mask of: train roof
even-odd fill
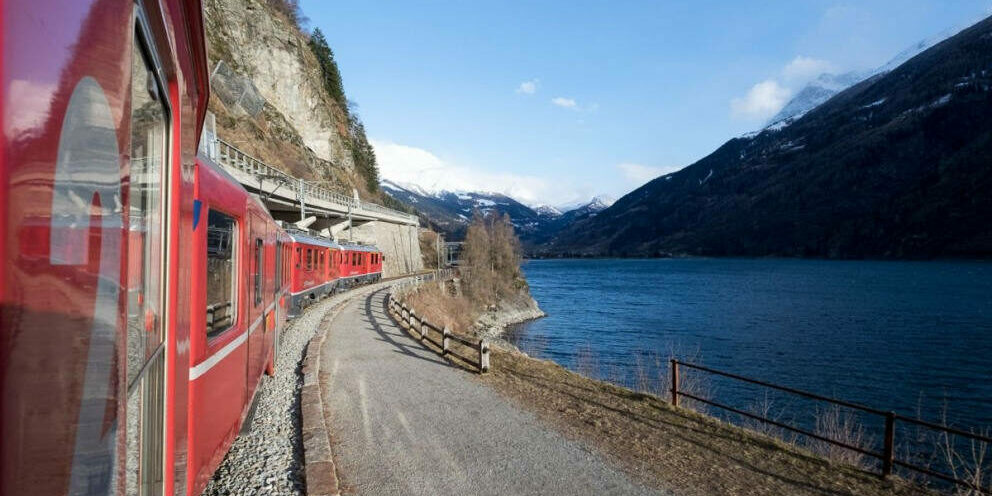
[[[369,245],[353,244],[341,243],[340,247],[345,250],[355,251],[370,252],[381,252],[377,247],[373,245]]]
[[[331,248],[340,249],[343,247],[332,239],[330,239],[311,235],[297,231],[288,231],[287,233],[293,240],[293,241]]]

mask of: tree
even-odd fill
[[[472,301],[481,306],[496,305],[503,299],[514,295],[520,290],[522,282],[520,267],[521,259],[521,248],[509,216],[491,212],[482,214],[477,211],[468,229],[462,251],[462,267],[465,273],[465,291]]]
[[[367,138],[364,125],[357,113],[353,112],[349,116],[349,121],[350,147],[355,165],[360,174],[365,178],[367,190],[371,192],[377,191],[379,187],[378,167],[374,149]]]
[[[322,73],[322,82],[329,96],[338,103],[347,116],[348,111],[348,107],[340,72],[335,60],[333,52],[329,46],[324,35],[319,28],[314,28],[309,41],[309,46],[316,57],[320,66]]]

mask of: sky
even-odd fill
[[[617,198],[657,176],[678,170],[708,155],[728,139],[761,128],[804,84],[821,73],[877,68],[909,46],[950,29],[960,29],[992,14],[992,0],[776,1],[557,1],[553,2],[405,1],[332,2],[325,0],[301,0],[310,28],[320,27],[335,53],[349,100],[354,102],[375,148],[382,178],[436,189],[502,192],[529,204],[568,205],[602,194]]]

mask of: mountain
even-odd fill
[[[425,220],[442,231],[452,240],[462,239],[475,211],[483,213],[491,211],[508,214],[526,250],[537,244],[549,240],[553,235],[574,222],[588,218],[607,208],[615,201],[606,195],[598,196],[585,203],[579,204],[565,211],[549,205],[536,205],[532,207],[500,193],[482,192],[456,192],[440,190],[430,190],[414,184],[383,180],[380,187],[394,199],[419,211]]]
[[[781,128],[799,118],[809,111],[823,103],[839,92],[865,79],[871,74],[849,72],[841,75],[835,75],[826,73],[822,74],[802,88],[769,122],[767,127],[776,128]]]
[[[948,29],[935,36],[920,41],[902,51],[882,66],[870,71],[853,71],[838,75],[827,73],[822,74],[802,88],[778,113],[769,120],[765,129],[777,130],[790,124],[814,108],[825,102],[838,93],[860,82],[875,76],[889,72],[925,50],[956,33],[960,29]]]
[[[540,204],[532,207],[535,213],[540,216],[547,219],[555,219],[561,216],[563,213],[561,210],[553,206]]]
[[[431,191],[412,184],[384,180],[379,184],[384,192],[400,202],[414,208],[428,221],[454,240],[462,239],[475,211],[486,213],[490,211],[508,214],[518,234],[523,239],[541,231],[548,222],[559,217],[560,213],[556,216],[551,209],[542,209],[541,213],[504,194],[488,192],[471,192]]]
[[[652,180],[594,216],[574,223],[539,248],[544,254],[634,256],[686,255],[803,256],[842,258],[992,257],[992,111],[992,16],[925,51],[892,70],[844,90],[784,128],[767,129],[752,136],[732,139],[708,156],[682,170]]]

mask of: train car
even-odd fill
[[[383,255],[379,249],[372,245],[350,244],[341,244],[341,261],[338,266],[339,282],[340,287],[351,287],[366,283],[374,282],[381,279]]]
[[[197,159],[194,205],[195,209],[191,306],[194,310],[190,335],[189,406],[188,460],[190,473],[190,486],[194,493],[201,491],[223,459],[246,417],[263,373],[274,371],[275,351],[286,315],[286,296],[290,289],[286,259],[290,239],[271,217],[265,207],[233,178],[206,158]]]
[[[0,69],[3,154],[0,165],[0,494],[200,494],[246,418],[263,372],[272,372],[282,326],[290,314],[298,240],[280,228],[260,203],[219,167],[195,155],[209,93],[201,7],[199,0],[58,0],[3,4],[0,25],[4,34]],[[326,294],[348,284],[379,279],[382,257],[374,247],[320,242],[310,260],[315,286]]]
[[[340,252],[340,245],[330,239],[312,235],[302,231],[295,230],[288,233],[292,243],[292,275],[289,310],[291,316],[298,316],[304,308],[339,289],[339,279],[337,266],[334,262],[336,253]]]
[[[191,0],[77,1],[6,4],[0,21],[5,34],[0,74],[4,90],[4,154],[0,156],[0,335],[2,403],[0,422],[0,494],[199,494],[220,462],[245,417],[263,371],[272,371],[290,285],[291,240],[273,221],[262,205],[215,165],[195,159],[208,93],[200,2]]]

